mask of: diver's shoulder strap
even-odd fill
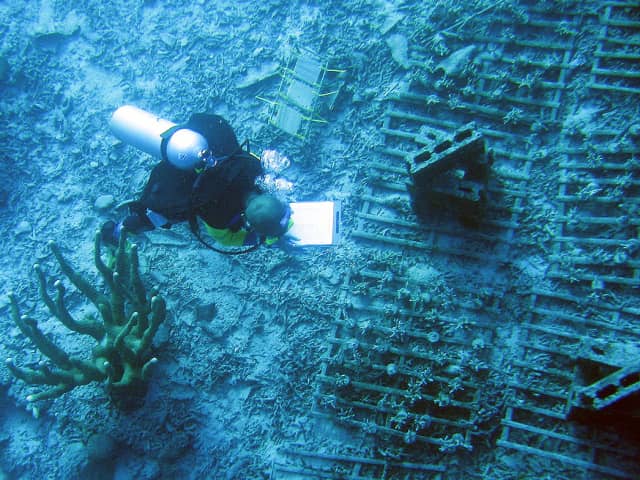
[[[195,210],[200,207],[213,202],[218,198],[222,191],[242,176],[251,177],[251,183],[261,174],[261,167],[256,156],[250,153],[249,146],[249,141],[245,140],[242,145],[228,156],[222,158],[214,165],[199,171],[192,185],[190,199],[191,209]]]
[[[223,254],[234,255],[248,253],[257,249],[262,244],[261,240],[254,244],[244,249],[234,250],[226,250],[215,247],[205,241],[200,233],[200,229],[197,216],[195,212],[198,205],[202,203],[202,199],[197,199],[197,193],[207,174],[211,175],[215,173],[216,166],[220,166],[221,164],[229,161],[233,162],[234,157],[240,156],[259,160],[257,156],[251,153],[248,137],[238,148],[224,159],[217,165],[199,172],[198,176],[193,184],[192,192],[189,204],[189,223],[190,229],[199,242],[209,249]],[[240,174],[241,168],[233,168],[227,174],[231,177],[224,180],[231,181]]]
[[[160,134],[161,139],[162,138],[160,146],[160,151],[162,160],[168,161],[167,154],[167,145],[172,135],[178,130],[184,128],[183,126],[179,125],[175,125]]]

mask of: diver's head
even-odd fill
[[[246,224],[248,229],[252,230],[261,235],[272,236],[281,236],[287,231],[290,215],[290,207],[273,195],[269,194],[251,194],[247,200],[246,207],[244,214]]]

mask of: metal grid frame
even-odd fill
[[[432,283],[419,281],[421,272],[390,266],[387,258],[378,257],[371,260],[366,267],[352,272],[346,286],[350,296],[349,305],[335,320],[321,373],[318,377],[313,412],[317,417],[331,420],[356,429],[377,445],[394,450],[398,459],[431,472],[433,465],[445,466],[447,456],[454,452],[468,452],[478,446],[477,438],[485,436],[487,428],[496,428],[499,417],[500,393],[489,388],[491,374],[489,353],[493,342],[493,326],[500,314],[500,296],[485,292],[480,294],[470,286],[468,291],[440,292],[437,299],[431,299]],[[400,475],[402,469],[397,466],[385,472]],[[441,302],[447,305],[446,313],[439,311]],[[372,296],[376,297],[374,302],[367,301]],[[384,476],[367,478],[397,478]]]
[[[586,362],[614,368],[618,361],[627,358],[619,352],[640,341],[640,310],[609,303],[595,298],[591,299],[566,293],[536,289],[531,293],[529,315],[517,331],[519,351],[515,360],[511,362],[514,374],[509,385],[513,393],[502,421],[502,428],[498,446],[546,459],[545,468],[556,475],[561,472],[573,478],[584,476],[591,478],[637,478],[640,472],[637,459],[640,455],[640,448],[622,444],[615,430],[605,428],[593,429],[568,420],[574,391],[579,388],[580,364]]]
[[[398,461],[391,458],[386,459],[370,458],[357,455],[350,455],[343,453],[322,453],[310,451],[302,446],[296,445],[280,450],[283,460],[274,463],[272,467],[271,478],[281,480],[297,480],[301,478],[340,480],[347,478],[351,480],[369,480],[373,479],[402,480],[409,478],[416,480],[423,480],[439,478],[446,468],[441,465],[432,465]]]
[[[586,282],[594,289],[614,288],[621,290],[640,286],[640,262],[637,253],[640,248],[640,221],[636,213],[640,205],[640,146],[629,145],[613,148],[614,137],[604,132],[591,132],[601,137],[600,142],[561,151],[563,158],[558,164],[560,171],[559,187],[556,199],[559,209],[557,231],[554,240],[554,254],[551,258],[553,266],[548,276],[570,283]]]
[[[456,354],[472,351],[472,359],[500,369],[502,361],[472,347],[475,337],[488,347],[502,343],[510,373],[507,402],[499,423],[494,457],[512,459],[524,470],[576,478],[638,478],[640,451],[632,445],[624,445],[614,427],[593,428],[568,419],[576,390],[582,388],[581,363],[593,362],[612,372],[620,366],[615,350],[640,340],[640,308],[636,299],[638,283],[638,142],[625,142],[631,123],[625,127],[605,123],[587,134],[568,125],[568,105],[596,97],[612,107],[637,101],[640,90],[639,6],[631,1],[568,2],[520,0],[512,8],[494,9],[489,23],[468,24],[459,46],[480,45],[485,53],[460,76],[446,78],[431,55],[439,48],[435,39],[414,38],[411,46],[412,82],[389,95],[382,129],[383,143],[369,169],[352,238],[366,242],[373,250],[393,247],[417,259],[424,254],[447,261],[488,262],[503,266],[531,248],[552,263],[544,278],[557,284],[553,290],[536,287],[512,300],[525,306],[520,313],[503,309],[500,299],[466,311],[475,302],[445,305],[447,310],[426,314],[418,302],[409,302],[420,286],[412,283],[401,261],[393,268],[371,265],[351,274],[345,285],[346,308],[336,317],[314,403],[314,414],[354,427],[377,445],[390,445],[407,462],[417,447],[421,460],[446,469],[417,476],[397,465],[391,474],[383,469],[359,475],[364,465],[381,460],[376,452],[367,459],[357,458],[343,471],[355,478],[444,478],[459,473],[442,451],[462,455],[487,432],[473,430],[478,423],[472,408],[484,403],[483,389],[472,376],[463,386],[469,397],[457,400],[455,416],[439,415],[440,401],[428,388],[442,389],[451,379],[446,369]],[[437,141],[468,121],[475,121],[493,151],[495,160],[485,224],[475,230],[438,218],[420,224],[412,214],[406,187],[405,156]],[[532,182],[540,176],[555,182],[555,214],[540,220],[532,201]],[[415,365],[433,375],[418,389],[420,410],[409,402]],[[485,320],[471,324],[463,339],[436,330],[456,326],[461,318],[474,317]],[[318,454],[327,464],[317,472],[343,465],[346,459]],[[292,449],[287,457],[298,466],[308,454]],[[555,148],[559,140],[576,140],[570,148]],[[428,411],[428,431],[420,421],[424,411]],[[426,343],[432,331],[437,331],[437,342]],[[535,223],[543,223],[544,233],[530,227]],[[595,193],[583,189],[595,181]],[[396,403],[379,405],[383,397]],[[369,306],[362,297],[377,299]],[[496,325],[506,330],[496,337]],[[463,299],[470,292],[454,292]],[[445,351],[444,363],[437,355]]]
[[[593,65],[591,71],[592,77],[588,87],[605,95],[614,92],[633,96],[640,95],[640,39],[636,34],[640,29],[640,15],[638,11],[638,5],[631,1],[605,1],[602,6],[600,24],[601,30],[598,36],[598,42]],[[632,12],[636,18],[630,18]]]
[[[375,173],[369,177],[370,190],[361,197],[363,201],[353,237],[423,250],[484,260],[489,256],[498,261],[508,262],[520,247],[530,247],[529,240],[517,236],[523,217],[527,212],[528,185],[534,164],[545,160],[546,150],[536,148],[536,135],[546,130],[555,131],[561,129],[560,114],[561,102],[575,66],[571,62],[581,18],[581,14],[538,8],[536,2],[520,2],[520,11],[498,12],[467,41],[481,46],[486,53],[477,64],[467,64],[465,74],[456,78],[441,75],[442,68],[428,54],[425,46],[414,47],[412,63],[417,70],[416,79],[404,90],[390,95],[383,126],[380,131],[384,136],[381,161],[372,164]],[[469,121],[474,121],[487,140],[495,158],[487,211],[481,228],[474,230],[439,219],[426,225],[406,220],[410,213],[404,180],[406,174],[405,157]],[[390,211],[384,201],[391,198],[397,211]],[[435,50],[439,47],[429,40],[428,47]]]

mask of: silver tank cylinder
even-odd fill
[[[202,135],[192,130],[186,129],[179,129],[175,131],[167,142],[166,153],[168,161],[178,168],[185,170],[189,170],[194,168],[201,164],[203,160],[202,154],[208,149],[208,142]]]
[[[155,157],[161,157],[161,147],[162,139],[161,134],[176,125],[176,124],[134,106],[130,105],[124,105],[116,110],[111,117],[109,125],[114,135],[123,142],[133,146]]]
[[[174,123],[131,105],[126,105],[117,109],[112,115],[110,121],[110,127],[115,136],[122,141],[135,147],[153,156],[162,157],[161,145],[163,140],[162,134],[177,124]],[[208,143],[202,135],[189,129],[178,129],[172,134],[167,143],[166,150],[167,160],[180,169],[187,170],[192,169],[200,164],[202,160],[201,153],[208,148]]]

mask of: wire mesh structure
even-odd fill
[[[330,70],[326,61],[321,60],[319,56],[308,50],[301,50],[298,56],[292,59],[282,70],[282,77],[275,100],[258,97],[270,105],[269,112],[269,123],[273,125],[286,133],[304,141],[307,137],[310,128],[313,123],[327,123],[318,114],[320,98],[335,95],[337,91],[325,92],[321,91],[325,84],[326,74],[330,72],[340,72],[340,70]]]

